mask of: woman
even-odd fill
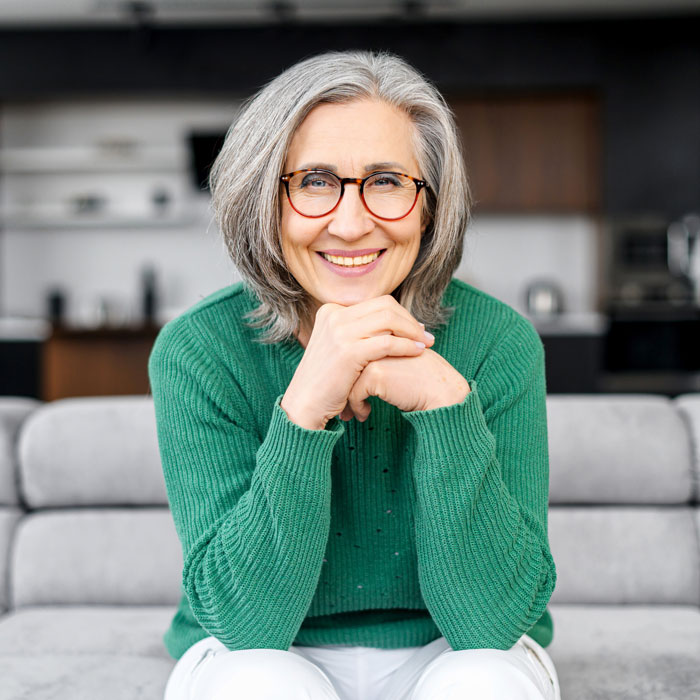
[[[278,76],[247,103],[230,130],[212,171],[212,195],[218,223],[243,281],[211,295],[162,328],[149,363],[166,487],[184,557],[182,602],[163,640],[177,663],[167,683],[166,700],[245,698],[367,698],[427,700],[451,698],[559,698],[557,674],[544,648],[552,639],[552,620],[546,608],[557,577],[547,538],[548,470],[543,347],[532,325],[507,305],[451,277],[460,260],[470,194],[452,114],[435,88],[401,59],[386,53],[332,52],[306,59]]]

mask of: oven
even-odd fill
[[[610,221],[604,229],[606,270],[604,277],[604,305],[609,324],[604,346],[603,373],[600,390],[608,392],[647,392],[673,395],[700,390],[700,306],[695,302],[693,281],[673,264],[674,254],[673,222],[658,218],[641,218]]]

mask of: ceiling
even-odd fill
[[[293,20],[310,22],[367,21],[395,18],[435,21],[457,19],[464,21],[475,20],[559,19],[621,17],[638,17],[700,13],[700,0],[60,0],[0,0],[0,28],[10,28],[94,25],[117,26],[146,21],[156,25],[207,24],[257,24]]]

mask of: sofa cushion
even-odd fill
[[[86,505],[168,505],[158,448],[153,401],[149,396],[63,398],[44,405],[33,413],[23,425],[19,442],[21,491],[29,508]]]
[[[700,655],[700,612],[697,608],[676,606],[577,606],[553,605],[554,639],[547,649],[557,669],[562,697],[566,700],[590,700],[594,698],[647,698],[655,700],[674,700],[700,697],[700,674],[698,670]]]
[[[563,504],[603,503],[656,504],[689,503],[692,493],[692,474],[690,438],[682,417],[673,402],[666,397],[649,395],[551,395],[547,399],[550,470],[550,503]]]
[[[132,700],[139,698],[146,700],[161,700],[173,664],[167,659],[118,654],[104,654],[88,653],[76,655],[54,652],[38,654],[33,656],[0,655],[0,676],[3,680],[1,690],[3,700]]]
[[[690,506],[667,507],[661,506],[607,506],[569,507],[553,506],[548,513],[549,541],[557,572],[557,584],[551,600],[557,603],[662,604],[700,604],[700,556],[695,518],[697,509]]]
[[[19,520],[23,513],[22,509],[6,506],[0,506],[0,614],[9,607],[9,591],[8,593],[10,553],[14,532]]]
[[[687,503],[693,495],[692,444],[677,403],[665,397],[650,395],[552,395],[547,397],[550,458],[550,503]],[[21,484],[27,504],[32,508],[69,505],[168,505],[158,448],[153,403],[151,396],[121,397],[91,397],[63,399],[42,405],[24,424],[20,438]],[[700,404],[700,397],[689,397],[688,407],[694,398]]]
[[[13,607],[49,604],[176,604],[181,598],[182,552],[168,508],[136,508],[126,509],[106,508],[102,509],[65,509],[32,512],[23,518],[17,528],[11,562],[10,596]]]
[[[16,397],[0,397],[0,505],[18,505],[20,501],[17,486],[17,443],[19,431],[22,424],[30,414],[43,404],[32,398]]]
[[[0,655],[22,654],[33,655],[57,653],[66,654],[106,654],[113,653],[171,659],[161,639],[169,626],[175,611],[173,606],[65,606],[36,606],[13,611],[0,619]]]
[[[677,397],[674,401],[686,423],[689,431],[693,453],[694,500],[696,502],[700,502],[700,394],[685,394]]]

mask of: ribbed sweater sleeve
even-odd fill
[[[322,431],[305,430],[288,419],[277,397],[265,435],[254,423],[254,414],[230,366],[214,357],[192,318],[184,316],[162,328],[149,358],[149,372],[156,413],[158,439],[167,493],[184,560],[182,585],[198,624],[232,650],[255,648],[288,649],[302,624],[318,584],[330,527],[331,472],[330,467],[333,447],[346,428],[336,418]]]
[[[416,491],[416,541],[421,591],[431,616],[453,649],[510,648],[543,615],[556,583],[555,565],[548,545],[547,520],[549,471],[546,417],[546,395],[543,345],[532,325],[522,318],[513,325],[473,378],[468,378],[471,391],[462,403],[426,411],[402,412],[402,416],[413,425],[416,444],[413,472]]]

